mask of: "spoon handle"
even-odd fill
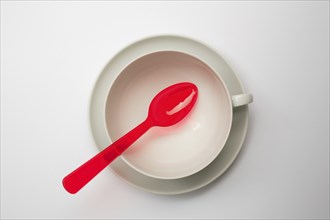
[[[133,129],[113,143],[107,147],[102,151],[86,162],[75,170],[69,174],[63,179],[62,183],[65,189],[70,193],[75,194],[91,180],[101,171],[120,155],[131,145],[148,130],[152,127],[151,123],[147,119],[139,125]]]

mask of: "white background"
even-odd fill
[[[285,218],[312,219],[329,217],[329,1],[277,2],[268,1],[224,2],[76,2],[38,2],[1,1],[1,219],[52,219],[169,218]],[[127,45],[142,38],[160,34],[175,34],[187,36],[204,42],[219,52],[233,68],[247,89],[254,94],[255,101],[250,107],[250,119],[248,135],[240,155],[225,175],[203,189],[187,194],[176,196],[159,196],[136,189],[116,177],[107,169],[103,172],[79,193],[75,195],[68,194],[61,186],[62,178],[83,162],[98,152],[90,130],[88,117],[90,96],[99,73],[110,58]]]

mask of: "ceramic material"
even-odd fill
[[[163,136],[164,146],[158,142],[165,152],[165,145],[179,139],[184,146],[190,146],[185,138],[195,136],[200,132],[202,135],[194,140],[208,141],[208,145],[222,153],[215,158],[206,157],[201,161],[208,161],[190,174],[184,174],[185,178],[163,180],[155,177],[163,177],[167,175],[163,173],[150,174],[150,170],[145,171],[139,160],[134,160],[137,151],[133,150],[123,157],[118,159],[111,166],[114,172],[132,184],[153,192],[167,194],[175,194],[189,191],[201,187],[210,182],[222,173],[232,162],[236,156],[241,146],[245,136],[247,123],[247,105],[235,109],[231,121],[232,103],[239,105],[252,101],[252,96],[248,95],[243,96],[238,96],[231,101],[228,97],[244,93],[242,86],[230,68],[218,54],[202,44],[186,38],[171,36],[160,36],[140,41],[128,47],[111,60],[102,73],[96,85],[91,102],[91,120],[94,137],[99,147],[107,146],[112,138],[118,135],[137,120],[145,114],[144,107],[149,105],[130,106],[138,98],[147,102],[148,98],[143,96],[153,96],[153,92],[167,84],[180,81],[191,81],[202,87],[201,91],[205,89],[205,100],[215,100],[204,103],[196,110],[187,123],[181,125],[182,133],[172,139],[167,135],[173,131],[154,131],[155,133],[145,138],[143,145],[148,144],[155,140],[154,135]],[[144,62],[146,58],[151,59],[159,63],[158,70],[165,58],[167,64],[171,64],[176,68],[171,71],[164,67],[159,74]],[[192,156],[205,150],[204,145],[200,142],[194,146],[199,149],[192,153]],[[121,100],[121,107],[117,109],[112,109],[110,103],[117,100]],[[133,99],[124,102],[120,97],[124,95]],[[220,139],[227,143],[221,152],[223,145],[219,148]],[[136,75],[133,76],[128,64],[134,67]],[[202,127],[209,123],[212,128],[208,130]],[[221,117],[216,115],[229,115],[229,120]],[[228,150],[228,145],[232,142],[237,143]],[[150,77],[148,84],[141,78]],[[111,127],[111,123],[116,124],[118,129]],[[162,162],[156,171],[162,170]],[[141,88],[146,88],[140,94],[138,94]],[[209,119],[211,115],[215,117],[214,121]],[[205,139],[209,131],[211,133],[208,139]],[[118,113],[118,117],[113,117],[114,113]],[[123,120],[128,124],[119,124]],[[220,102],[225,103],[225,107],[221,106]],[[240,122],[242,127],[236,128]],[[237,135],[235,140],[230,137]],[[133,109],[136,115],[131,115]],[[160,81],[165,85],[158,85]],[[231,135],[228,134],[231,126]],[[169,150],[178,150],[177,147]],[[149,163],[154,162],[147,158]],[[150,144],[149,151],[153,149]],[[199,172],[200,167],[205,168]],[[238,116],[241,121],[236,121]],[[125,116],[125,120],[119,119]],[[179,183],[175,187],[173,183]],[[176,73],[171,75],[172,71]],[[142,157],[148,154],[143,154]]]
[[[187,119],[173,126],[165,128],[161,127],[154,127],[150,130],[122,154],[122,159],[133,168],[142,173],[151,177],[166,179],[174,179],[189,176],[199,171],[212,162],[222,149],[228,137],[232,121],[232,106],[231,97],[221,78],[206,64],[192,56],[185,53],[173,51],[162,51],[145,55],[131,63],[122,71],[111,87],[107,100],[105,113],[108,132],[113,141],[119,138],[146,118],[150,101],[158,92],[172,84],[185,81],[194,83],[200,91],[198,101]],[[244,104],[244,98],[239,99],[234,98],[236,105]]]
[[[122,159],[133,168],[146,175],[157,178],[168,179],[182,178],[197,172],[206,166],[218,155],[225,143],[231,126],[232,112],[229,95],[223,83],[215,77],[212,70],[195,58],[186,54],[172,51],[164,51],[149,54],[138,59],[122,71],[111,87],[107,100],[105,113],[108,132],[112,140],[116,140],[140,122],[146,118],[150,101],[155,94],[172,84],[188,81],[194,83],[200,92],[197,102],[192,112],[182,121],[172,127],[154,127],[150,130],[122,154]]]

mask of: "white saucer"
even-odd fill
[[[169,51],[188,52],[197,57],[201,57],[207,61],[221,76],[225,83],[231,95],[241,94],[245,92],[240,82],[229,66],[218,54],[208,47],[203,44],[187,38],[174,36],[160,36],[146,39],[135,43],[127,47],[113,58],[103,70],[95,86],[91,99],[90,114],[92,131],[97,145],[100,150],[107,146],[111,143],[105,121],[106,100],[110,87],[120,72],[122,71],[126,64],[132,62],[143,55],[160,51]],[[215,160],[204,169],[190,176],[177,179],[158,179],[142,174],[131,167],[120,157],[110,165],[112,171],[117,175],[128,182],[144,190],[160,194],[179,194],[195,190],[204,186],[211,182],[221,175],[232,163],[241,149],[247,131],[248,117],[248,106],[234,108],[232,126],[231,131],[225,146]]]

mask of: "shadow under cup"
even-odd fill
[[[131,167],[141,173],[148,176],[161,179],[173,179],[182,178],[193,174],[204,168],[216,158],[224,146],[229,134],[232,122],[232,106],[230,94],[220,77],[210,67],[200,60],[186,53],[171,51],[162,51],[145,55],[131,63],[121,72],[112,85],[106,101],[106,126],[111,140],[115,141],[146,119],[150,102],[157,93],[170,85],[182,82],[192,82],[198,87],[199,93],[196,104],[188,116],[174,126],[168,127],[153,127],[121,155],[122,159]]]

